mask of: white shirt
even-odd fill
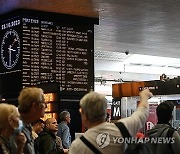
[[[123,140],[122,141],[122,136],[119,130],[115,125],[116,124],[112,123],[104,122],[94,127],[89,129],[85,132],[84,137],[100,151],[101,153],[106,154],[119,154],[124,153],[124,144],[122,144]],[[126,127],[129,131],[129,133],[133,136],[135,136],[139,129],[143,127],[145,123],[148,116],[148,109],[143,107],[139,107],[131,116],[123,119],[118,120],[122,122],[123,122]],[[70,149],[69,154],[93,154],[93,153],[78,137],[77,139],[73,141],[71,146]]]

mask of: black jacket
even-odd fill
[[[64,153],[62,148],[61,150],[57,145],[56,142],[56,137],[54,133],[46,129],[44,129],[44,131],[39,134],[38,138],[35,139],[35,148],[36,154],[62,154]]]
[[[153,140],[150,141],[154,143],[152,143],[150,143],[151,150],[153,151],[153,154],[164,154],[164,153],[168,154],[172,154],[172,153],[176,154],[180,154],[180,137],[177,132],[178,131],[174,131],[174,132],[170,138],[167,138],[167,133],[169,129],[173,129],[172,128],[169,124],[157,124],[155,127],[150,130],[147,131],[147,135],[149,138],[153,138],[155,139]],[[155,143],[154,142],[156,138],[157,140],[159,136],[159,140],[157,142],[159,141],[159,143]]]

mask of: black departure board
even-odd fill
[[[54,79],[61,84],[62,90],[71,91],[88,91],[88,77],[90,77],[89,67],[93,67],[92,63],[88,61],[93,60],[93,45],[90,41],[93,36],[93,31],[92,26],[86,26],[65,24],[61,24],[61,23],[33,18],[27,18],[23,17],[22,20],[22,36],[23,40],[22,45],[22,57],[23,79],[23,85],[27,86],[31,85],[36,84],[37,81],[42,80]]]
[[[9,15],[1,20],[1,31],[2,35],[1,38],[6,40],[6,35],[14,37],[9,40],[11,42],[7,45],[6,57],[7,55],[7,62],[3,62],[5,55],[3,58],[2,53],[5,49],[1,48],[1,75],[8,73],[9,74],[16,72],[21,74],[22,83],[22,87],[35,86],[39,82],[46,80],[53,80],[60,83],[60,91],[69,92],[88,92],[94,88],[94,22],[84,22],[82,21],[87,18],[43,12],[22,10],[18,15],[18,11],[14,16],[13,14]],[[2,40],[1,41],[1,46],[3,45]],[[14,60],[12,56],[15,56]]]

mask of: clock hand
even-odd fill
[[[14,49],[10,48],[13,46],[9,45],[8,51],[9,55],[9,66],[11,66],[11,51]]]
[[[11,66],[11,51],[17,51],[13,49],[12,50],[12,45],[9,45],[8,51],[9,55],[9,66]],[[13,44],[14,44],[14,43],[13,42]]]
[[[9,66],[11,66],[11,54],[12,50],[14,52],[17,50],[12,49],[13,46],[17,40],[15,37],[14,40],[12,44],[8,46],[10,47],[8,48],[9,58]]]
[[[14,40],[11,46],[12,47],[15,43],[17,40],[15,37]]]
[[[17,51],[13,49],[11,49],[13,48],[9,48],[8,47],[9,51]]]

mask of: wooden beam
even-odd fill
[[[72,15],[76,15],[88,17],[93,17],[98,18],[98,12],[95,11],[93,7],[93,3],[92,0],[1,0],[0,3],[0,14],[3,14],[13,10],[21,8],[26,9],[36,10],[43,11],[58,13],[68,14]]]

